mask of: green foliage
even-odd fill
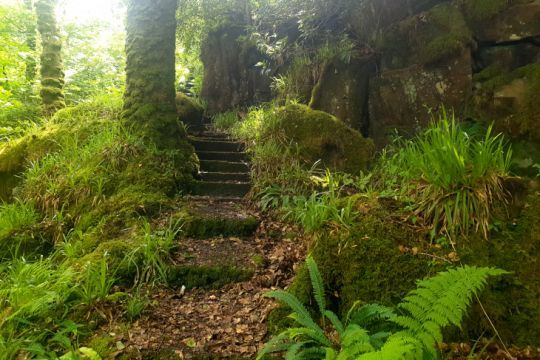
[[[84,304],[92,305],[97,301],[106,299],[110,292],[116,280],[110,273],[108,264],[105,257],[100,260],[100,261],[92,263],[86,263],[82,272],[82,278],[79,283],[77,289],[77,293]]]
[[[142,296],[138,293],[136,293],[132,296],[131,296],[126,304],[126,314],[129,320],[133,321],[137,319],[141,316],[149,301],[146,297]]]
[[[28,79],[26,70],[29,62],[34,56],[33,50],[28,42],[28,34],[24,29],[31,29],[34,19],[30,12],[20,2],[13,5],[0,5],[0,66],[2,73],[0,80],[0,139],[20,133],[19,124],[23,124],[28,121],[36,121],[39,111],[35,95],[35,85],[32,79]]]
[[[212,120],[212,124],[215,129],[222,131],[228,131],[234,128],[237,124],[239,122],[239,118],[237,112],[233,111],[221,113],[214,116]]]
[[[476,231],[480,231],[487,237],[491,215],[491,207],[495,201],[504,201],[506,194],[503,184],[504,177],[508,175],[512,151],[506,149],[502,135],[492,135],[491,126],[483,137],[475,137],[468,134],[460,128],[454,116],[442,111],[437,120],[432,123],[429,128],[412,140],[405,142],[388,161],[383,162],[383,173],[401,180],[398,185],[402,187],[403,194],[410,197],[415,214],[423,217],[424,223],[432,229],[432,235],[445,234],[454,237],[459,234],[466,234],[472,228]]]
[[[64,91],[67,105],[71,105],[90,100],[99,94],[119,92],[124,87],[124,76],[125,60],[124,45],[124,33],[112,31],[105,23],[97,21],[89,24],[68,23],[63,25],[63,31],[66,33],[62,56],[64,60],[64,65],[67,76]],[[95,34],[106,34],[96,39]]]
[[[36,224],[38,218],[38,214],[31,203],[22,203],[21,201],[11,204],[4,204],[0,205],[0,241],[7,239],[7,237],[16,231],[22,230]]]
[[[160,283],[166,284],[169,278],[169,271],[168,260],[170,252],[174,245],[174,241],[179,233],[182,231],[182,226],[179,222],[175,222],[171,219],[166,229],[160,231],[154,232],[149,222],[144,219],[142,223],[142,238],[139,245],[133,249],[126,259],[130,265],[136,267],[136,274],[134,282],[136,285]]]
[[[286,352],[286,359],[439,359],[437,347],[443,340],[441,331],[449,325],[459,326],[473,298],[486,284],[488,277],[506,274],[504,271],[492,268],[461,267],[440,273],[432,278],[418,282],[418,287],[407,295],[397,307],[402,313],[398,315],[391,309],[380,305],[370,304],[361,306],[353,305],[343,322],[331,311],[326,309],[324,285],[322,277],[314,260],[310,256],[306,261],[319,310],[322,327],[296,297],[286,291],[271,291],[265,295],[286,303],[294,312],[288,316],[300,326],[288,328],[268,342],[256,359],[261,359],[270,352]],[[323,324],[326,317],[332,325],[330,329]]]

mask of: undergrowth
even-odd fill
[[[188,187],[196,167],[193,149],[187,142],[176,149],[168,149],[140,138],[121,120],[122,103],[120,97],[99,97],[93,101],[68,108],[0,144],[0,173],[12,172],[20,179],[13,191],[14,199],[0,206],[0,255],[3,259],[0,268],[0,360],[24,357],[75,359],[94,356],[91,349],[82,346],[82,342],[92,331],[92,327],[111,320],[109,316],[125,316],[128,320],[138,318],[147,303],[138,293],[144,287],[167,283],[170,251],[181,229],[181,223],[162,224],[153,220]],[[119,286],[132,291],[134,296],[119,290]],[[105,308],[118,309],[111,314]]]
[[[376,304],[363,304],[359,301],[354,304],[343,320],[327,308],[325,289],[321,275],[314,260],[309,256],[306,261],[318,310],[318,317],[313,317],[304,305],[293,295],[284,291],[271,291],[265,295],[276,299],[288,305],[294,311],[289,316],[295,324],[270,340],[256,358],[261,359],[270,352],[284,352],[286,359],[439,359],[438,345],[443,341],[442,330],[450,325],[459,326],[472,301],[473,297],[484,288],[489,277],[505,274],[505,271],[493,268],[461,267],[443,272],[429,279],[417,282],[417,290],[413,290],[397,305],[396,309]]]

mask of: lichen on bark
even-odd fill
[[[64,75],[62,67],[61,49],[62,45],[58,27],[56,21],[55,14],[56,0],[38,0],[35,4],[37,19],[37,26],[41,39],[42,52],[40,57],[41,63],[40,71],[41,81],[41,88],[40,93],[42,100],[44,113],[48,115],[52,114],[57,110],[65,106],[63,90],[64,80]]]
[[[124,96],[124,119],[144,136],[150,139],[163,148],[174,148],[185,137],[185,133],[176,116],[175,94],[175,44],[176,22],[175,16],[177,5],[177,0],[129,0],[127,5],[126,72],[126,88]]]

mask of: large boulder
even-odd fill
[[[369,126],[368,105],[369,81],[375,70],[376,64],[373,57],[362,59],[352,59],[348,62],[336,59],[328,64],[325,68],[318,83],[313,90],[310,105],[313,108],[327,112],[337,117],[353,128],[360,131],[365,135]]]
[[[202,46],[201,59],[204,65],[205,73],[202,89],[201,96],[207,103],[207,111],[211,114],[228,111],[236,107],[247,106],[270,99],[270,79],[262,73],[261,68],[256,65],[264,59],[262,54],[258,51],[256,46],[248,39],[244,26],[228,24],[221,27],[209,33]]]
[[[406,18],[427,10],[437,4],[445,2],[447,0],[424,0],[406,1],[384,0],[368,0],[359,2],[354,6],[352,6],[348,14],[348,20],[351,30],[357,38],[361,39],[368,42],[376,41],[379,31],[394,23],[398,22]]]
[[[474,33],[476,39],[481,42],[485,42],[502,43],[506,42],[517,41],[528,38],[540,36],[540,0],[519,0],[512,2],[505,0],[468,0],[464,2],[463,11]],[[510,7],[509,3],[514,3]]]
[[[489,121],[494,121],[496,129],[503,132],[512,138],[527,138],[540,142],[540,102],[537,97],[540,92],[540,62],[518,68],[511,72],[499,71],[494,67],[488,68],[475,76],[476,83],[475,100],[476,117]]]
[[[438,5],[427,11],[407,18],[388,27],[384,31],[378,47],[382,53],[382,64],[385,69],[393,69],[402,68],[416,64],[423,65],[429,65],[445,61],[450,57],[460,53],[471,43],[471,33],[460,10],[451,4],[446,3]]]
[[[421,127],[425,126],[430,120],[429,109],[436,109],[443,105],[458,112],[463,109],[472,91],[472,80],[471,57],[469,51],[465,50],[459,54],[448,58],[441,64],[435,67],[427,67],[420,65],[415,65],[401,69],[384,71],[371,81],[369,102],[370,110],[370,117],[369,136],[374,139],[377,146],[381,147],[388,143],[388,137],[397,129],[400,134],[407,136],[411,136]]]
[[[374,154],[374,146],[371,140],[365,138],[357,131],[348,126],[343,122],[330,114],[312,109],[305,105],[293,104],[280,108],[276,110],[276,121],[267,130],[275,136],[279,134],[285,139],[288,144],[294,144],[298,146],[299,155],[305,160],[308,166],[312,165],[317,161],[321,161],[323,165],[332,169],[352,173],[357,173],[362,170],[366,169]]]

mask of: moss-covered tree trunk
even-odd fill
[[[124,98],[124,118],[146,137],[154,141],[161,147],[174,147],[186,135],[179,124],[176,114],[175,97],[175,44],[177,0],[128,0],[127,12],[126,65],[126,88]]]
[[[27,82],[32,82],[35,80],[36,70],[37,64],[35,56],[36,46],[36,21],[34,11],[34,7],[33,0],[24,0],[24,4],[29,16],[28,17],[26,25],[26,44],[29,50],[26,59],[26,68],[25,72]]]
[[[41,88],[40,93],[42,101],[44,112],[49,115],[53,113],[57,110],[65,106],[63,90],[64,80],[64,74],[62,68],[61,48],[62,44],[57,25],[55,15],[56,0],[39,0],[35,3],[37,19],[37,25],[41,40],[42,50],[40,58],[41,62],[40,72],[41,80]]]

